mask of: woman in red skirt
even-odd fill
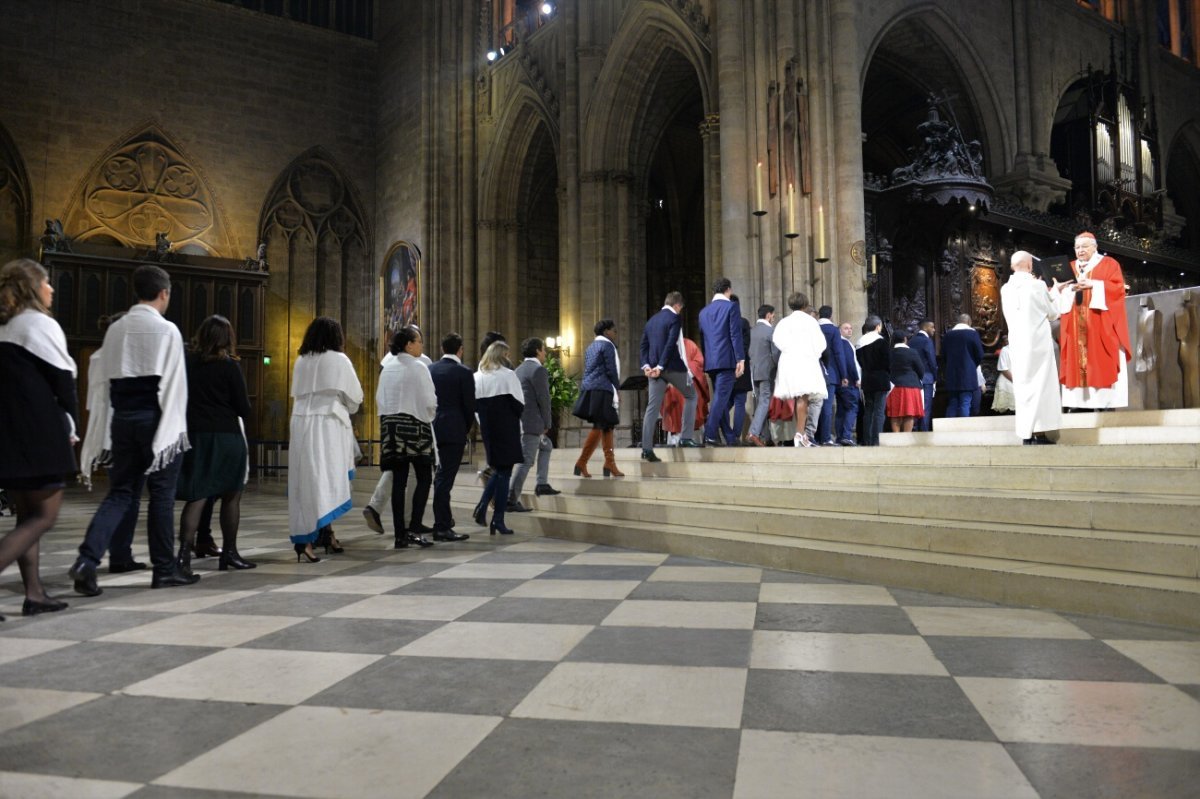
[[[904,331],[896,330],[892,335],[893,348],[890,361],[890,380],[893,386],[886,402],[886,415],[889,419],[892,432],[911,432],[915,421],[924,416],[922,380],[924,370],[919,354],[909,348],[906,344],[908,337]]]

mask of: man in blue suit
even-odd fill
[[[922,380],[924,407],[924,416],[913,429],[926,432],[931,431],[931,422],[933,406],[934,387],[937,373],[937,363],[935,347],[932,336],[936,325],[930,320],[926,319],[921,321],[918,332],[909,338],[908,346],[919,355],[924,370]]]
[[[821,407],[816,434],[816,444],[823,446],[830,446],[839,443],[834,424],[835,416],[834,411],[835,397],[840,397],[838,389],[848,387],[852,381],[857,381],[857,372],[852,349],[847,360],[847,353],[840,345],[840,330],[832,320],[833,308],[825,304],[818,309],[818,320],[821,331],[825,338],[826,348],[821,357],[821,362],[825,372],[828,398]]]
[[[855,432],[861,392],[860,383],[861,378],[854,345],[852,339],[854,328],[851,323],[843,322],[839,329],[840,334],[837,344],[845,363],[849,363],[848,381],[837,389],[837,405],[835,423],[839,438],[838,443],[843,446],[856,446]]]
[[[681,328],[681,313],[684,306],[682,293],[673,290],[666,295],[663,308],[648,320],[644,327],[640,348],[641,369],[648,379],[648,401],[642,428],[642,458],[650,462],[660,462],[653,450],[654,437],[663,399],[669,384],[679,390],[685,401],[682,419],[682,437],[679,445],[683,447],[698,447],[692,438],[698,397],[686,361]]]
[[[947,417],[969,417],[971,413],[971,401],[973,392],[978,388],[977,370],[983,360],[983,346],[978,332],[971,327],[971,316],[964,314],[959,317],[959,323],[943,336],[942,349],[944,364],[942,387],[948,396]]]
[[[449,333],[441,342],[443,357],[428,367],[433,381],[437,400],[437,408],[433,426],[438,452],[439,463],[434,480],[433,501],[434,523],[433,538],[438,541],[464,541],[470,536],[454,532],[450,505],[450,497],[461,462],[467,439],[467,434],[474,420],[475,406],[475,384],[473,372],[462,364],[463,338],[456,333]]]
[[[739,306],[731,300],[732,284],[728,278],[718,278],[713,285],[714,296],[710,302],[699,314],[699,320],[703,342],[706,372],[711,376],[714,386],[711,405],[705,426],[706,445],[719,446],[718,429],[721,419],[727,417],[735,379],[743,373],[745,366],[745,350],[742,337],[741,314]]]

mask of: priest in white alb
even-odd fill
[[[1017,251],[1011,257],[1012,276],[1001,289],[1002,310],[1008,327],[1012,379],[1016,410],[1016,432],[1025,444],[1052,444],[1046,433],[1060,429],[1061,419],[1059,376],[1055,356],[1055,345],[1049,324],[1059,317],[1046,284],[1032,274],[1033,258],[1029,252]]]

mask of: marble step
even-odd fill
[[[994,489],[1070,492],[1078,491],[1096,494],[1170,494],[1200,497],[1200,472],[1191,468],[1106,466],[1102,467],[956,465],[952,467],[902,464],[818,464],[794,462],[754,462],[734,465],[711,461],[684,461],[653,464],[630,458],[618,460],[620,467],[630,479],[698,479],[753,484],[786,482],[793,485],[908,488],[916,492],[925,487],[944,486],[950,480],[963,487],[979,486]],[[550,473],[552,483],[572,476],[574,453],[559,453],[552,456]]]
[[[1062,429],[1088,429],[1142,427],[1200,427],[1200,408],[1180,409],[1069,413],[1062,414]],[[934,418],[933,423],[933,432],[952,432],[1013,431],[1014,419],[1013,415],[1000,415],[958,418]]]
[[[851,487],[838,485],[752,484],[724,481],[611,479],[560,477],[557,486],[565,496],[631,500],[652,503],[665,501],[734,508],[750,515],[762,509],[801,510],[817,513],[856,513],[888,520],[901,519],[941,520],[951,522],[999,522],[1044,527],[1188,536],[1197,533],[1196,520],[1200,515],[1200,498],[1171,495],[1128,496],[1111,494],[1015,491],[952,487]],[[532,499],[532,486],[527,484],[525,494]]]
[[[677,524],[547,511],[508,515],[507,524],[520,532],[795,571],[1003,603],[1098,615],[1200,630],[1200,579],[1078,566],[1042,564],[1021,560],[967,554],[934,552],[868,544],[834,542],[740,530],[719,530]],[[460,524],[462,531],[477,535],[481,528]],[[459,504],[455,512],[461,516],[469,513],[469,505]]]
[[[552,497],[524,497],[522,501],[537,513],[545,511],[649,523],[667,523],[712,530],[733,530],[802,538],[918,550],[1016,559],[1037,563],[1075,565],[1187,577],[1200,577],[1200,536],[1049,527],[989,519],[973,522],[880,515],[871,512],[833,511],[803,507],[757,508],[714,501],[710,503],[620,496],[602,496],[566,493]],[[459,496],[465,500],[479,495],[466,490]]]
[[[1117,427],[1064,428],[1059,432],[1058,447],[1173,444],[1189,444],[1200,443],[1200,427],[1186,426],[1131,426]],[[1011,427],[1006,430],[939,430],[935,423],[933,432],[895,433],[883,433],[880,437],[880,447],[960,447],[971,446],[1012,447],[1023,446]]]

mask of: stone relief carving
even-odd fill
[[[972,270],[972,308],[971,313],[973,326],[979,331],[985,347],[993,347],[998,344],[1003,326],[1000,305],[1000,286],[996,270],[984,264],[975,264]]]
[[[154,248],[159,234],[166,236],[181,250],[190,245],[206,254],[221,255],[229,251],[229,242],[221,224],[214,195],[199,171],[159,127],[151,125],[126,139],[97,162],[82,183],[66,214],[65,227],[75,239],[108,238],[124,246],[136,248]]]
[[[14,255],[24,250],[30,233],[31,193],[21,158],[14,145],[0,126],[0,252]]]

